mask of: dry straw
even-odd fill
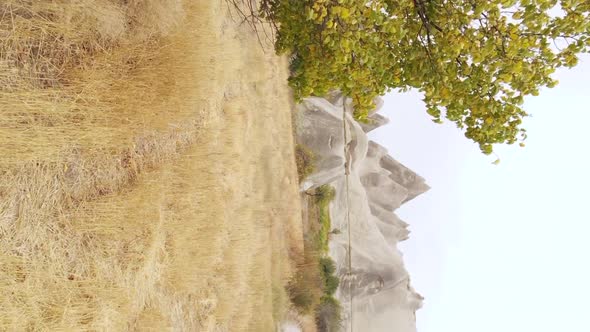
[[[192,40],[200,31],[179,31],[188,19],[179,0],[125,1],[89,0],[34,1],[9,0],[0,4],[0,291],[0,330],[120,330],[160,326],[191,329],[200,324],[192,309],[193,301],[163,293],[158,272],[167,259],[163,250],[166,238],[154,216],[162,216],[161,182],[133,195],[119,193],[144,173],[176,157],[193,143],[202,121],[201,110],[194,108],[198,82],[193,75],[209,70],[201,63],[203,50],[197,49]],[[205,312],[213,307],[206,303],[200,306]]]
[[[288,92],[275,84],[286,79],[278,73],[278,61],[256,47],[257,36],[230,19],[222,2],[167,0],[5,0],[0,5],[0,330],[94,331],[151,330],[271,330],[286,312],[285,282],[290,268],[285,250],[298,248],[301,238],[293,202],[297,200],[295,185],[288,187],[288,177],[295,181],[292,141],[281,142],[287,149],[271,151],[276,142],[291,136],[276,134],[277,116],[289,123],[290,114],[277,112],[276,105],[288,105]],[[225,53],[224,47],[242,48],[246,52]],[[255,122],[248,108],[250,104],[260,116]],[[289,163],[293,174],[282,168]]]
[[[0,5],[0,330],[31,330],[60,331],[269,330],[286,310],[284,287],[289,268],[284,249],[302,242],[295,217],[296,185],[281,185],[283,178],[295,178],[292,142],[285,142],[283,151],[269,149],[286,135],[273,134],[278,115],[288,120],[291,115],[277,111],[277,105],[288,105],[288,92],[275,83],[287,78],[278,74],[277,59],[257,48],[257,36],[230,19],[224,4],[214,1],[150,0],[3,0]],[[282,164],[290,164],[294,174],[284,174]],[[242,48],[245,52],[225,52],[224,47]],[[244,115],[255,110],[261,119]],[[245,97],[243,104],[226,102]],[[261,170],[260,164],[263,155],[269,158]],[[273,182],[264,178],[277,172]],[[282,94],[280,101],[268,97]],[[242,105],[257,105],[254,110]]]

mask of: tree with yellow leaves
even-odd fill
[[[590,0],[456,0],[263,0],[262,12],[277,28],[276,51],[292,55],[290,84],[297,98],[313,95],[323,95],[332,90],[339,90],[354,100],[356,118],[363,121],[373,106],[373,98],[392,89],[406,91],[413,88],[423,92],[426,109],[436,123],[446,117],[464,131],[466,137],[478,143],[484,153],[491,154],[493,144],[504,143],[511,144],[526,138],[525,130],[521,127],[522,119],[528,115],[522,108],[523,98],[528,95],[537,95],[542,86],[553,87],[558,83],[550,76],[559,67],[574,67],[578,62],[577,54],[590,51]]]

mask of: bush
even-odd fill
[[[324,294],[331,296],[335,293],[339,285],[339,278],[334,275],[336,269],[334,261],[328,257],[322,257],[319,262],[320,268],[320,272],[322,277]]]
[[[298,310],[303,313],[308,313],[312,310],[313,305],[316,301],[315,296],[311,287],[311,286],[305,283],[297,282],[289,285],[289,292],[291,301]]]
[[[303,262],[300,263],[295,274],[288,283],[287,288],[291,302],[300,313],[307,314],[316,310],[315,309],[319,304],[323,295],[323,283],[324,283],[318,262],[318,255],[312,250],[308,250],[306,249],[304,253]]]
[[[339,278],[333,275],[328,275],[324,281],[324,285],[325,289],[324,290],[325,294],[332,296],[336,291],[339,285]]]
[[[316,189],[315,194],[316,201],[320,207],[320,208],[324,205],[326,205],[334,199],[335,195],[335,190],[332,186],[328,185],[322,185]]]
[[[336,264],[331,258],[327,257],[329,236],[331,228],[329,212],[329,204],[335,196],[335,191],[333,187],[325,185],[315,189],[313,202],[317,207],[319,213],[317,223],[311,227],[306,237],[303,261],[299,266],[297,272],[288,285],[287,289],[292,303],[299,312],[303,314],[313,313],[318,327],[319,331],[337,331],[341,323],[339,302],[333,297],[339,285],[339,279],[336,275]]]
[[[318,255],[312,255],[309,251],[304,259],[304,263],[300,265],[296,274],[289,283],[287,289],[292,303],[300,313],[307,314],[313,312],[316,317],[322,317],[323,322],[331,321],[331,326],[333,326],[334,316],[338,313],[338,318],[340,305],[333,296],[339,285],[339,279],[335,276],[336,268],[335,263],[330,257],[321,257],[317,259]]]
[[[336,269],[335,266],[335,262],[329,257],[322,257],[319,262],[320,264],[320,270],[322,274],[322,276],[325,276],[330,275],[334,273]]]
[[[312,173],[314,169],[314,157],[312,152],[308,149],[301,145],[297,144],[295,148],[296,168],[297,166],[298,177],[300,182]]]
[[[341,313],[342,309],[340,303],[336,299],[331,296],[324,296],[322,300],[316,311],[316,315],[315,317],[317,328],[319,332],[332,332],[339,331],[342,327],[342,315]]]

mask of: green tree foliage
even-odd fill
[[[328,257],[322,257],[319,262],[320,266],[320,270],[322,278],[324,285],[324,293],[328,296],[332,296],[336,291],[339,285],[339,279],[335,275],[336,270],[334,261]]]
[[[364,120],[372,106],[374,97],[392,89],[403,91],[413,88],[423,92],[427,112],[439,123],[444,116],[465,131],[466,137],[477,142],[484,153],[490,154],[495,143],[514,143],[527,137],[520,123],[527,114],[521,107],[525,96],[538,94],[541,86],[553,87],[557,82],[550,76],[559,66],[572,67],[578,62],[577,53],[588,52],[590,41],[590,0],[456,0],[265,0],[263,4],[263,12],[277,27],[276,49],[280,53],[292,53],[290,84],[297,98],[313,95],[323,95],[336,88],[353,99],[357,119]]]

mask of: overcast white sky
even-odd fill
[[[391,123],[374,131],[370,137],[388,148],[394,157],[424,177],[433,189],[397,210],[398,215],[411,225],[412,235],[401,246],[415,289],[426,297],[424,306],[417,314],[419,332],[590,332],[590,57],[586,56],[575,69],[558,71],[559,85],[525,101],[525,110],[534,115],[525,122],[529,137],[525,149],[515,145],[496,149],[502,161],[499,166],[492,165],[493,157],[485,156],[450,123],[438,125],[431,122],[417,93],[387,95],[382,113],[390,118]]]

